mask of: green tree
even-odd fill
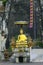
[[[3,0],[3,5],[5,6],[7,1],[8,0]]]

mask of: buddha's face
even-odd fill
[[[20,33],[21,34],[23,34],[23,30],[21,28]]]

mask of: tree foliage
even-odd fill
[[[8,0],[2,0],[3,2],[4,7],[5,6],[7,1]]]

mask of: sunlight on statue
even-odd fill
[[[26,41],[27,39],[26,35],[23,33],[23,29],[20,30],[20,35],[18,35],[18,41],[22,42],[20,41]]]
[[[27,44],[27,38],[26,35],[23,33],[23,29],[20,29],[20,34],[18,35],[18,40],[16,42],[17,43],[16,46],[18,46],[17,44],[21,44],[21,46],[28,46],[26,45]],[[23,45],[22,45],[23,44]],[[20,45],[19,45],[20,46]]]

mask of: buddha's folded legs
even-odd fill
[[[28,47],[27,41],[23,42],[25,41],[22,42],[18,41],[16,43],[16,47]]]

